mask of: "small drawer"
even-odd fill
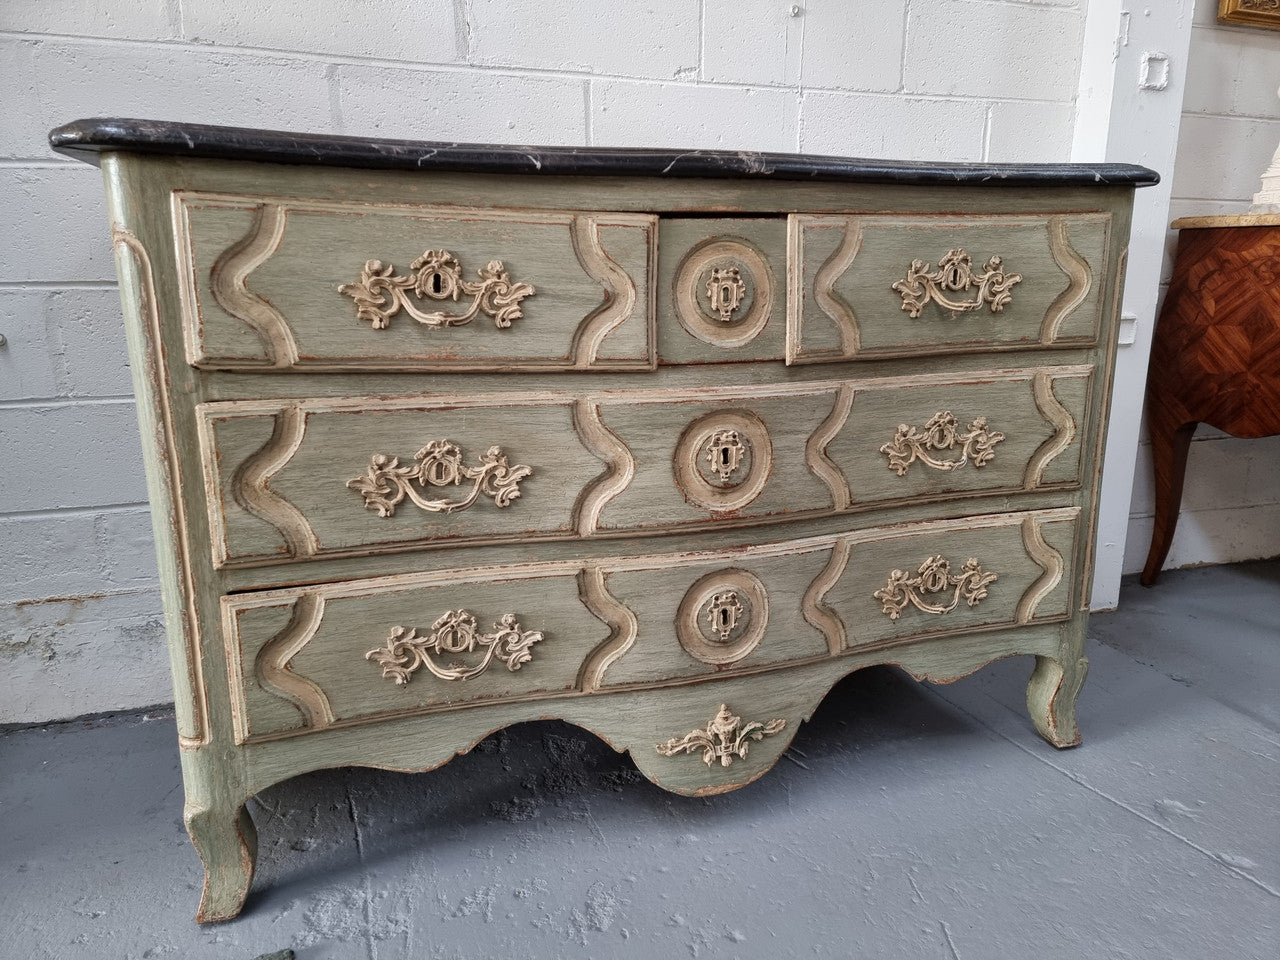
[[[691,551],[518,564],[414,574],[224,597],[222,606],[237,742],[270,739],[393,717],[475,706],[688,683],[796,664],[819,662],[877,646],[1005,626],[1058,621],[1070,616],[1078,510],[1069,508],[923,522],[715,551]]]
[[[664,364],[715,363],[783,359],[785,353],[787,290],[786,259],[787,223],[783,217],[769,218],[663,218],[660,227],[660,256],[658,281],[659,359]]]
[[[655,366],[653,281],[657,239],[656,216],[592,212],[474,210],[456,207],[398,206],[177,192],[173,203],[183,282],[182,303],[188,359],[193,366],[214,370],[477,371],[643,370]]]
[[[622,390],[580,395],[549,391],[394,399],[359,398],[205,403],[197,407],[215,564],[233,566],[399,551],[421,547],[583,538],[732,527],[856,511],[897,502],[921,503],[1079,486],[1082,461],[1077,435],[1088,405],[1093,367],[1080,365],[968,374],[689,389]]]
[[[788,364],[1059,347],[1090,347],[1098,344],[1111,229],[1110,214],[961,216],[907,215],[791,216],[789,226],[790,300],[788,308],[787,360]]]

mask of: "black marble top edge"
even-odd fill
[[[100,154],[114,151],[188,157],[363,168],[513,174],[681,177],[867,182],[929,185],[950,184],[1049,186],[1094,183],[1141,186],[1159,183],[1159,173],[1131,164],[1022,164],[936,163],[774,153],[594,147],[511,146],[382,139],[295,133],[175,122],[116,118],[81,119],[52,130],[48,140],[57,153],[97,163]]]

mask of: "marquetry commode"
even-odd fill
[[[190,831],[208,870],[199,919],[222,920],[239,912],[251,880],[256,837],[243,805],[256,791],[301,772],[349,763],[418,771],[439,765],[502,725],[554,715],[598,733],[663,788],[709,795],[746,784],[768,770],[835,680],[864,665],[895,662],[921,680],[948,681],[1012,653],[1037,657],[1026,699],[1037,730],[1056,747],[1079,742],[1073,706],[1086,670],[1083,647],[1099,471],[1132,190],[1157,177],[1135,166],[958,166],[747,154],[497,147],[358,140],[136,121],[91,120],[54,130],[54,147],[103,166],[134,367],[165,592]]]

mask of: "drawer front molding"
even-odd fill
[[[759,577],[744,569],[728,569],[707,574],[692,585],[681,600],[675,622],[677,637],[682,647],[692,656],[703,663],[721,665],[737,662],[752,652],[764,637],[769,622],[769,606],[767,589]]]
[[[394,516],[397,507],[406,497],[415,505],[426,512],[447,513],[467,509],[483,494],[501,508],[509,506],[513,500],[520,497],[519,482],[533,474],[533,468],[523,465],[511,466],[500,445],[491,446],[475,466],[465,466],[462,448],[447,439],[431,441],[415,453],[413,464],[401,466],[397,457],[379,453],[373,455],[366,475],[349,480],[346,485],[363,496],[365,507],[385,518]],[[462,485],[464,480],[472,481],[472,490],[460,499],[429,498],[422,495],[433,488],[445,489]]]
[[[366,260],[359,282],[340,285],[339,291],[355,300],[358,318],[370,322],[373,329],[387,329],[392,317],[402,309],[421,325],[434,328],[467,325],[480,313],[493,319],[497,328],[504,329],[523,316],[520,302],[536,293],[532,284],[512,281],[501,260],[492,260],[478,270],[479,282],[465,280],[459,260],[445,249],[426,251],[410,264],[411,274],[407,276],[396,275],[394,266],[375,259]],[[473,298],[465,313],[421,312],[408,295],[410,291],[419,299],[457,302],[462,294]]]
[[[483,674],[495,659],[503,663],[513,672],[532,659],[531,647],[545,638],[542,632],[524,630],[513,614],[504,614],[489,633],[480,635],[475,615],[464,609],[448,611],[435,621],[428,636],[419,636],[417,629],[398,626],[392,628],[384,646],[369,650],[364,657],[381,667],[383,678],[391,679],[398,685],[408,684],[414,673],[424,667],[441,680],[465,681]],[[442,667],[432,656],[455,656],[474,653],[479,648],[484,651],[480,662],[470,666],[452,664]]]
[[[704,343],[723,348],[736,348],[755,340],[769,320],[775,298],[773,274],[763,254],[743,238],[710,238],[687,253],[677,270],[674,290],[677,319],[687,332]]]
[[[1082,467],[1078,425],[1087,414],[1093,367],[1079,366],[748,386],[630,390],[581,394],[541,391],[392,398],[366,397],[214,402],[198,407],[214,559],[219,566],[243,566],[399,551],[425,546],[552,540],[751,526],[790,518],[828,516],[896,502],[939,502],[977,495],[1079,487]],[[1000,410],[999,432],[975,416],[964,429],[949,410]],[[523,448],[489,445],[510,435],[513,417],[522,421]],[[419,432],[425,421],[441,432],[425,447]],[[410,521],[419,509],[440,518],[429,525]],[[555,449],[555,457],[531,464],[532,452]],[[898,423],[898,434],[886,444],[885,423]],[[345,483],[354,492],[334,497],[335,483]],[[418,451],[411,461],[396,450]]]
[[[786,363],[790,364],[1069,347],[1096,347],[1101,332],[1103,278],[1110,255],[1112,217],[1101,213],[1062,213],[1042,215],[962,216],[935,214],[885,215],[794,215],[789,218]],[[923,246],[946,250],[936,266],[912,255]],[[975,270],[971,249],[1000,250]],[[888,312],[890,302],[908,314],[910,322]],[[1017,263],[1017,274],[1005,266]],[[902,264],[910,257],[905,277]]]
[[[657,365],[655,290],[658,220],[654,215],[581,211],[501,210],[245,195],[178,190],[171,199],[179,262],[182,323],[188,364],[207,370],[304,371],[649,371]],[[462,328],[483,314],[498,327],[483,337]],[[418,322],[386,334],[392,317],[403,312]],[[432,302],[459,303],[458,310],[427,310]],[[352,323],[353,303],[356,316],[369,325],[362,330]],[[395,263],[411,263],[408,273],[398,274]]]
[[[886,585],[874,593],[874,597],[882,602],[882,612],[896,622],[909,604],[922,612],[938,615],[949,613],[959,605],[962,598],[969,607],[974,607],[988,595],[988,587],[999,578],[996,574],[984,571],[979,560],[972,557],[966,560],[958,574],[952,574],[950,561],[941,555],[934,555],[921,563],[914,577],[903,571],[895,569],[890,573]],[[929,602],[925,597],[943,595],[935,602]],[[946,599],[947,591],[951,591],[950,600]]]
[[[1065,574],[1074,564],[1079,509],[1055,509],[919,522],[734,549],[607,556],[586,564],[574,559],[464,568],[228,596],[223,601],[223,628],[232,682],[237,742],[259,742],[400,716],[446,712],[494,702],[511,703],[677,686],[757,673],[936,638],[960,637],[1018,625],[1062,622],[1070,617],[1074,598]],[[448,608],[426,631],[412,626],[414,610]],[[353,650],[360,650],[378,669],[352,670]],[[422,684],[409,681],[423,670],[446,682]],[[985,558],[952,565],[946,555]],[[533,647],[553,635],[557,643]]]
[[[981,468],[995,457],[994,446],[1005,439],[1004,434],[989,429],[987,417],[977,417],[970,423],[967,431],[960,433],[958,419],[949,411],[940,411],[929,420],[922,431],[913,426],[903,424],[899,426],[892,440],[879,448],[888,459],[890,468],[899,476],[905,476],[911,464],[917,460],[927,466],[937,470],[946,471],[957,469],[971,462],[975,468]],[[958,445],[960,454],[957,459],[940,459],[933,457],[930,453],[956,450]]]
[[[682,754],[692,754],[702,751],[702,761],[709,767],[716,763],[728,768],[736,759],[746,759],[750,744],[779,733],[787,726],[785,718],[746,722],[731,712],[726,704],[721,704],[718,711],[705,727],[656,745],[657,752],[665,756],[672,757]]]
[[[1023,280],[1021,274],[1005,273],[1002,256],[995,255],[988,259],[980,274],[973,270],[973,257],[962,248],[954,248],[940,258],[936,270],[931,263],[916,259],[912,261],[904,279],[894,283],[891,287],[902,296],[902,308],[911,318],[919,318],[926,304],[932,302],[955,314],[981,309],[985,305],[995,314],[1012,302],[1012,287]],[[948,294],[965,293],[976,287],[972,300],[952,300]]]

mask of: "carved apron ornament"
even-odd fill
[[[985,264],[981,273],[974,273],[972,257],[960,247],[951,250],[940,259],[936,271],[930,263],[914,259],[905,278],[894,283],[891,288],[900,293],[903,302],[901,308],[917,319],[926,304],[931,301],[954,313],[974,311],[988,304],[992,313],[1001,312],[1011,301],[1011,287],[1022,280],[1021,274],[1005,274],[1000,255],[992,256]],[[977,288],[975,297],[968,300],[953,300],[947,294],[969,291],[973,287]]]
[[[382,676],[400,685],[407,684],[415,672],[424,667],[440,679],[464,681],[483,674],[495,659],[504,663],[513,672],[532,659],[531,647],[545,638],[540,631],[524,631],[513,614],[504,614],[489,634],[479,635],[476,618],[465,609],[448,612],[433,622],[429,637],[420,637],[415,628],[393,627],[384,646],[367,651],[365,658],[375,662],[382,668]],[[432,656],[473,654],[478,647],[484,651],[481,661],[473,666],[459,661],[441,665]]]
[[[448,439],[430,442],[415,454],[413,464],[401,466],[398,458],[382,454],[373,455],[366,475],[349,480],[346,485],[363,496],[366,508],[377,511],[381,517],[393,517],[398,506],[406,497],[424,511],[446,513],[469,508],[482,494],[493,499],[496,506],[505,507],[521,495],[518,482],[532,474],[532,468],[522,465],[511,466],[501,446],[491,446],[476,466],[464,466],[462,450]],[[434,488],[445,488],[461,485],[465,479],[473,482],[470,492],[460,499],[432,498],[422,495]]]
[[[959,574],[951,574],[949,561],[940,555],[934,555],[921,564],[915,577],[909,577],[903,570],[893,570],[885,586],[874,592],[874,597],[882,602],[882,612],[895,622],[909,604],[924,612],[939,615],[953,611],[963,597],[968,606],[974,607],[988,595],[987,586],[997,580],[997,575],[983,571],[977,558],[968,558]],[[924,598],[930,595],[945,594],[948,590],[952,591],[948,602],[943,599],[931,604]]]
[[[674,756],[680,753],[692,754],[699,750],[703,751],[702,759],[710,768],[717,760],[723,768],[730,766],[735,758],[746,759],[749,743],[780,732],[786,725],[785,718],[776,718],[765,722],[755,721],[744,724],[741,718],[732,714],[726,704],[722,704],[716,715],[704,729],[692,731],[681,738],[673,738],[657,745],[657,751],[664,756]]]
[[[535,288],[527,283],[513,283],[501,260],[493,260],[477,271],[479,282],[464,280],[460,263],[448,250],[427,250],[412,262],[410,276],[396,276],[394,266],[375,259],[367,260],[358,283],[340,285],[339,291],[355,300],[358,319],[369,321],[374,329],[386,329],[392,316],[402,309],[418,322],[433,329],[469,324],[480,312],[491,317],[499,329],[510,327],[513,321],[523,316],[520,306],[522,300],[535,294]],[[406,291],[410,291],[419,299],[457,302],[463,293],[473,299],[464,313],[424,312],[416,308]]]

